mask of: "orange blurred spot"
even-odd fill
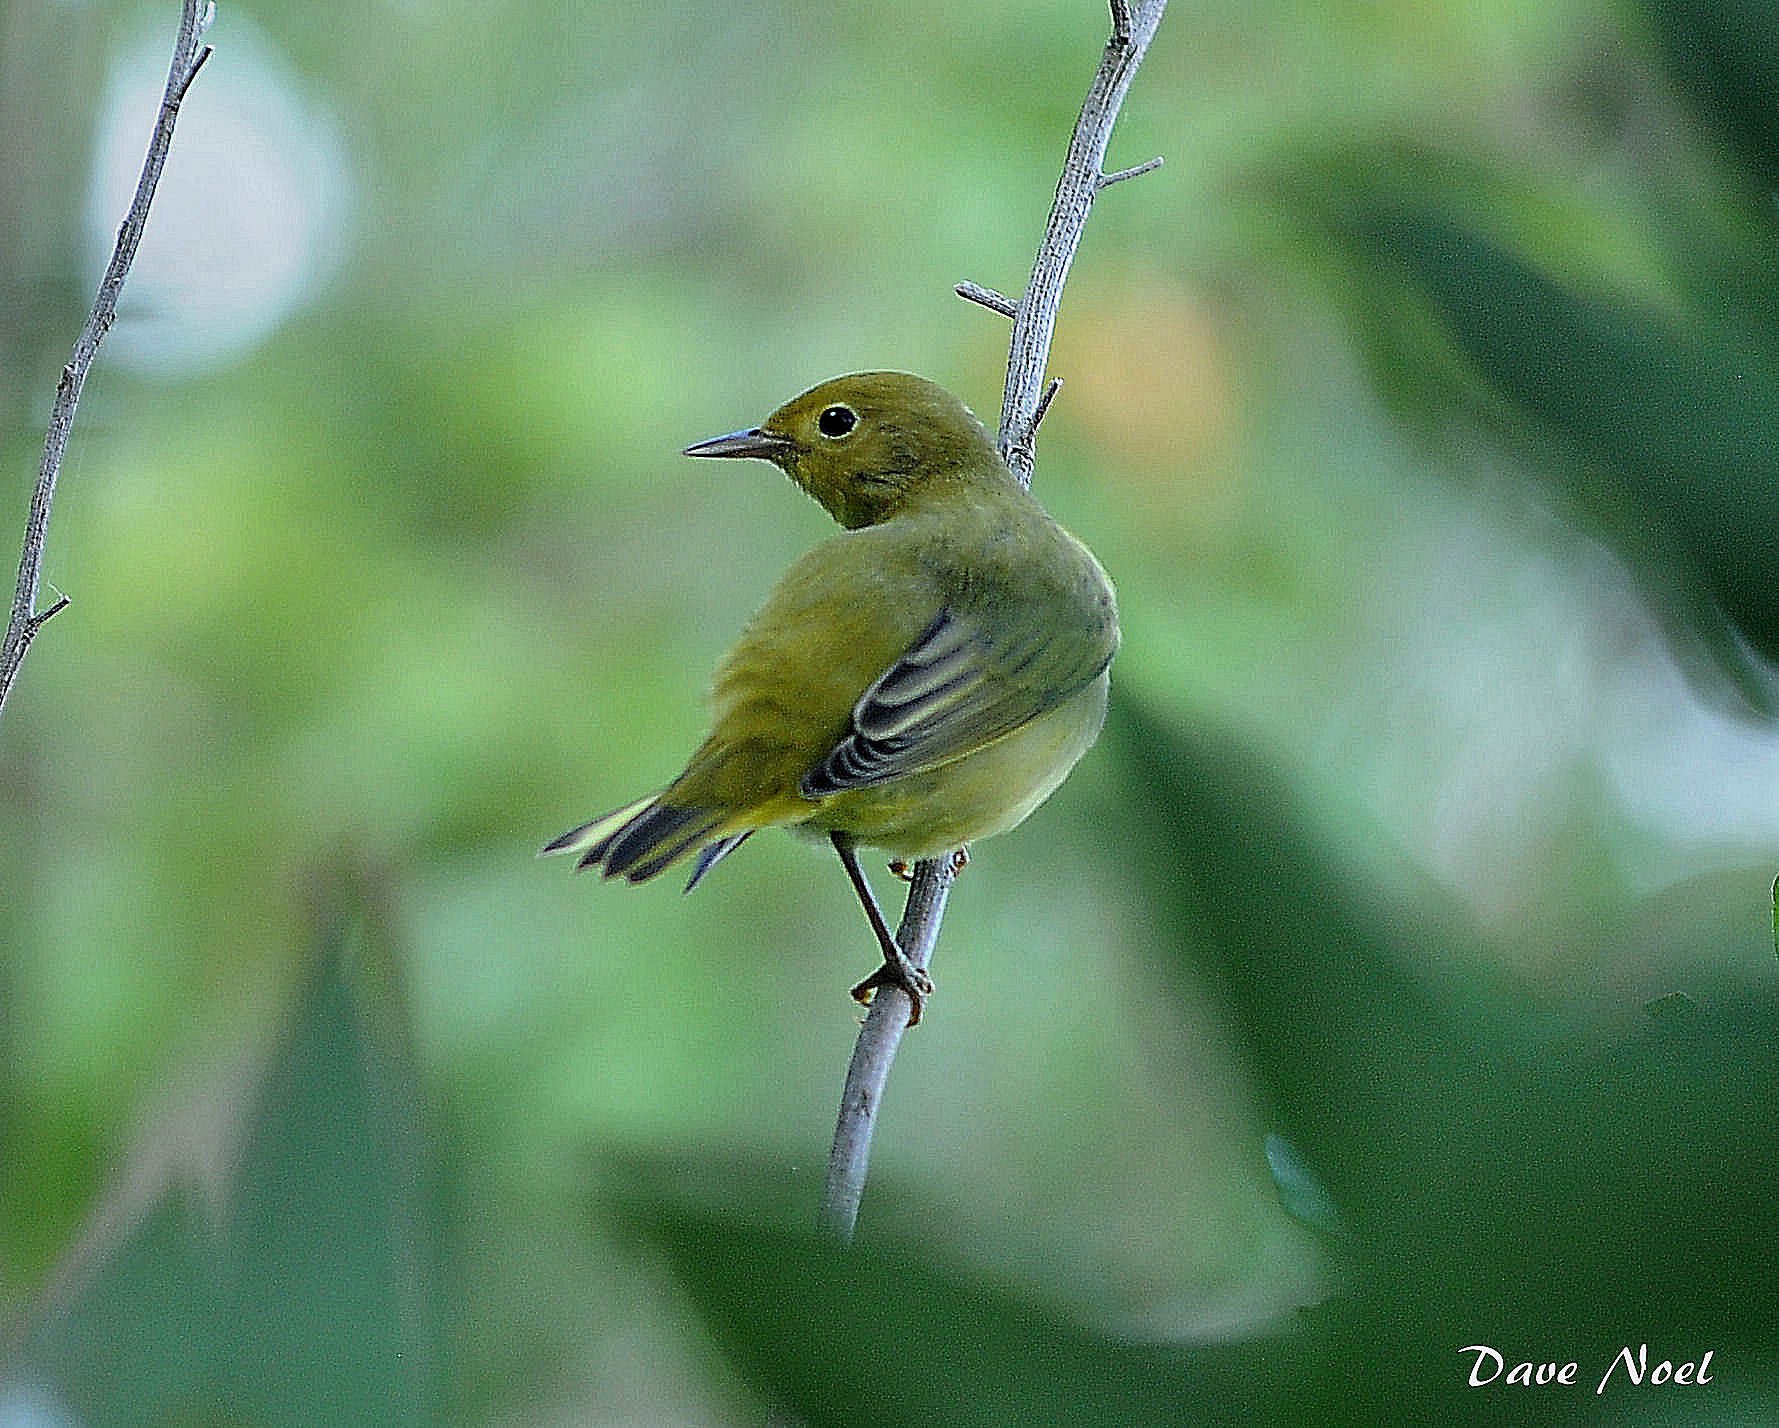
[[[1066,382],[1048,421],[1067,426],[1081,443],[1104,458],[1103,478],[1118,488],[1133,520],[1222,526],[1237,502],[1230,448],[1236,422],[1231,359],[1212,312],[1199,295],[1177,283],[1149,274],[1113,285],[1073,287],[1065,301],[1052,356],[1051,371]]]

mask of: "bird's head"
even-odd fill
[[[876,524],[896,514],[913,497],[942,481],[1012,480],[983,426],[963,404],[939,385],[908,373],[881,371],[850,374],[821,383],[783,405],[757,427],[720,436],[686,448],[684,454],[705,457],[758,457],[774,462],[849,530]]]

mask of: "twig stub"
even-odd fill
[[[29,636],[34,637],[44,624],[71,604],[69,596],[61,595],[50,605],[32,615],[28,623]]]
[[[176,109],[183,100],[204,64],[214,52],[213,46],[205,45],[198,53],[178,86],[177,92],[172,99],[172,105]],[[213,16],[213,7],[209,8]]]
[[[1102,191],[1106,188],[1118,183],[1141,176],[1161,167],[1164,159],[1160,156],[1156,156],[1143,163],[1100,176],[1097,186]]]
[[[965,279],[955,285],[954,290],[960,297],[990,309],[1010,319],[1016,315],[1018,305],[1016,301],[995,290]]]

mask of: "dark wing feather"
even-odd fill
[[[866,689],[853,709],[851,731],[800,782],[800,791],[811,799],[900,777],[948,763],[1005,735],[1058,704],[1096,677],[1105,665],[1045,668],[1039,677],[1032,677],[1033,667],[1049,653],[1041,636],[999,648],[971,621],[944,609],[906,653]]]

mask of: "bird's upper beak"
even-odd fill
[[[793,444],[787,437],[757,427],[722,435],[699,442],[685,448],[682,454],[697,457],[730,457],[734,458],[755,457],[774,461],[790,450]]]

